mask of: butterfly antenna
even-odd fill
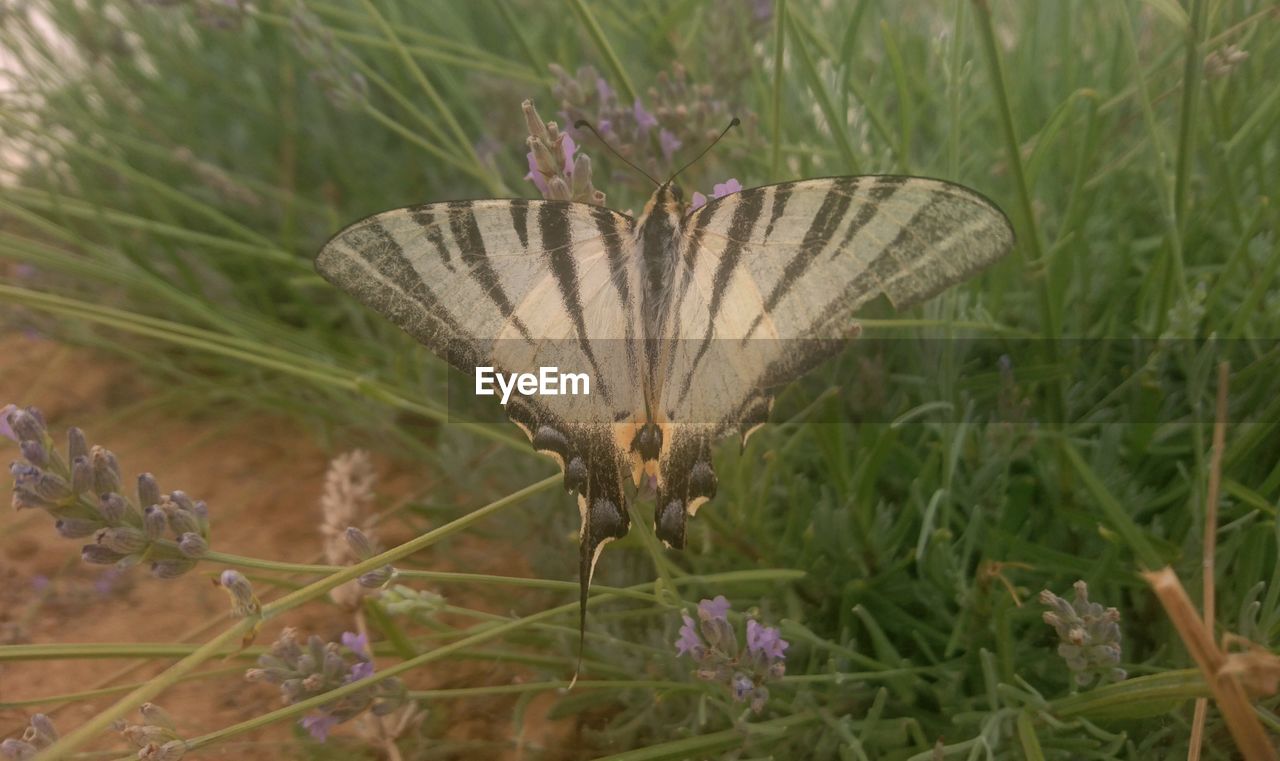
[[[688,162],[670,176],[669,182],[703,157],[712,148],[733,128],[740,125],[740,118],[734,117],[731,121],[721,132],[717,137],[713,140],[692,160]]]
[[[659,185],[658,181],[640,167],[628,159],[619,152],[603,138],[594,126],[585,120],[577,120],[574,125],[576,129],[587,129],[591,131],[601,143],[606,148],[612,153],[629,166],[647,178],[657,186]]]

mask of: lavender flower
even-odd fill
[[[735,178],[731,178],[725,182],[716,184],[713,187],[712,200],[721,198],[732,193],[740,192],[743,188],[740,182]],[[707,197],[700,192],[694,192],[691,198],[690,210],[698,209],[707,203]]]
[[[283,701],[287,704],[293,704],[374,675],[374,666],[366,637],[348,631],[341,636],[341,643],[326,643],[313,634],[304,647],[297,642],[295,630],[286,628],[267,653],[259,657],[258,667],[245,672],[249,681],[264,681],[279,685]],[[398,709],[407,702],[407,692],[401,680],[391,678],[381,680],[353,693],[337,699],[303,718],[299,724],[319,742],[324,742],[334,727],[369,710],[380,717]]]
[[[138,479],[136,502],[123,495],[121,470],[114,454],[102,446],[90,446],[80,428],[69,428],[65,459],[57,450],[41,415],[35,408],[18,409],[15,405],[6,405],[1,411],[5,430],[18,440],[25,462],[14,462],[9,468],[14,479],[13,506],[17,509],[40,509],[50,514],[60,535],[70,538],[94,537],[94,543],[82,547],[82,558],[89,563],[126,567],[149,560],[153,576],[170,579],[189,571],[209,548],[209,527],[207,506],[179,491],[162,495],[153,476],[143,473]]]
[[[709,85],[693,85],[689,83],[686,70],[678,64],[669,72],[658,73],[656,84],[631,103],[620,102],[614,89],[590,66],[581,67],[572,75],[562,67],[554,64],[549,67],[557,80],[552,89],[559,106],[559,115],[566,126],[584,120],[594,125],[615,150],[654,175],[665,173],[673,167],[677,151],[687,145],[702,145],[717,135],[734,114],[725,100],[714,98],[715,88]],[[737,111],[747,124],[753,123],[754,117],[744,111]],[[574,132],[580,140],[587,136]]]
[[[683,624],[679,631],[680,637],[674,642],[678,656],[689,655],[698,667],[694,674],[700,679],[722,683],[728,687],[735,701],[749,703],[752,711],[759,714],[770,696],[765,683],[781,678],[785,672],[785,652],[790,644],[781,638],[778,629],[761,625],[754,619],[748,618],[746,628],[746,651],[740,650],[736,633],[728,620],[729,602],[724,596],[704,600],[698,604],[698,623],[685,612],[681,612]]]
[[[1070,602],[1046,589],[1040,593],[1040,602],[1053,610],[1043,613],[1043,620],[1055,629],[1060,639],[1057,651],[1074,674],[1075,683],[1084,688],[1097,680],[1099,684],[1109,681],[1120,681],[1127,677],[1126,671],[1118,666],[1121,658],[1121,633],[1119,627],[1120,614],[1116,608],[1104,608],[1101,604],[1089,601],[1087,585],[1082,579],[1074,584],[1075,600]]]
[[[591,160],[586,154],[577,154],[577,145],[571,136],[561,131],[556,122],[544,122],[530,99],[521,104],[529,134],[527,144],[530,150],[527,156],[529,172],[524,178],[531,180],[544,197],[553,200],[567,200],[604,206],[605,194],[593,187]]]

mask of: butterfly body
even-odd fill
[[[382,314],[464,373],[484,364],[510,373],[549,365],[589,372],[593,391],[587,396],[513,395],[506,411],[539,451],[552,457],[563,471],[565,487],[576,494],[580,513],[580,579],[584,616],[587,590],[602,547],[628,533],[627,482],[656,481],[654,532],[670,547],[684,547],[687,519],[717,491],[711,446],[722,436],[735,431],[745,437],[768,418],[773,391],[837,352],[858,329],[852,315],[859,306],[882,294],[899,308],[917,303],[988,265],[1012,249],[1013,233],[1002,213],[982,196],[958,185],[917,177],[861,176],[791,182],[734,192],[691,211],[674,182],[659,185],[638,219],[597,206],[563,201],[509,200],[456,201],[389,211],[355,223],[329,240],[316,261],[320,274]]]

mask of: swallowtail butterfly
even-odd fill
[[[897,308],[909,307],[974,274],[1010,251],[1015,237],[1002,211],[976,192],[944,181],[908,176],[844,176],[782,183],[739,191],[691,210],[673,181],[660,184],[637,219],[600,206],[555,200],[482,200],[424,204],[377,214],[343,229],[324,246],[315,265],[323,277],[384,316],[464,373],[483,366],[511,374],[549,365],[588,371],[593,381],[590,396],[512,395],[505,409],[538,451],[555,458],[581,512],[580,549],[581,626],[593,571],[604,545],[628,532],[627,483],[656,479],[655,533],[670,548],[684,547],[687,518],[717,492],[711,458],[713,441],[734,431],[745,437],[769,415],[773,391],[832,355],[858,330],[852,314],[863,304],[882,294]]]

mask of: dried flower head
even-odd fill
[[[121,721],[116,722],[114,727],[126,740],[139,749],[136,757],[144,761],[176,761],[184,756],[187,749],[187,743],[179,737],[172,717],[157,704],[148,702],[138,708],[143,720],[136,724]]]
[[[320,501],[322,520],[320,528],[324,543],[324,554],[327,562],[334,565],[342,565],[365,559],[350,541],[349,532],[354,530],[363,537],[365,533],[353,527],[362,523],[376,495],[374,491],[377,475],[369,454],[362,450],[354,450],[334,457],[330,462],[326,472],[324,489]],[[362,594],[360,585],[353,581],[335,588],[331,593],[335,601],[347,607],[353,607],[359,604]],[[366,540],[371,547],[373,540]]]
[[[1046,589],[1040,593],[1040,602],[1052,609],[1043,614],[1043,620],[1055,629],[1061,641],[1057,651],[1074,674],[1074,681],[1081,687],[1089,686],[1096,680],[1100,683],[1123,680],[1128,674],[1120,667],[1121,651],[1120,612],[1115,608],[1104,608],[1101,604],[1089,601],[1087,585],[1082,579],[1074,584],[1075,600],[1070,602]]]
[[[80,428],[70,428],[65,458],[59,453],[39,411],[33,407],[19,409],[14,405],[5,405],[0,415],[6,428],[19,443],[25,462],[13,462],[9,469],[15,481],[12,503],[16,509],[42,509],[54,519],[58,534],[70,538],[94,537],[94,543],[82,547],[82,557],[86,562],[128,567],[147,560],[155,577],[170,578],[189,572],[209,549],[209,526],[207,506],[179,491],[162,495],[154,478],[147,472],[138,477],[136,502],[123,495],[121,470],[114,454],[102,446],[90,446]]]
[[[728,687],[735,701],[749,703],[753,712],[760,714],[770,694],[765,683],[781,678],[785,672],[785,652],[789,645],[776,628],[762,625],[753,618],[748,618],[746,626],[746,649],[741,651],[735,630],[728,620],[729,602],[724,596],[704,600],[698,604],[698,622],[682,610],[682,624],[675,644],[677,655],[689,655],[697,665],[696,676],[704,680],[722,683]]]

